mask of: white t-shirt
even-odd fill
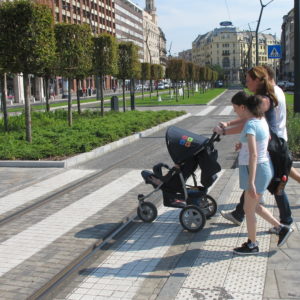
[[[284,93],[281,88],[276,85],[275,84],[274,89],[275,95],[278,101],[278,105],[275,109],[276,117],[276,121],[277,135],[287,141],[288,137],[287,139],[286,119],[286,99]]]

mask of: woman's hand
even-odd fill
[[[243,143],[239,142],[235,144],[235,150],[236,152],[240,150],[242,146],[242,144]]]

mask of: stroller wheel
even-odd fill
[[[137,214],[141,220],[142,220],[145,222],[151,222],[155,220],[157,216],[157,209],[155,205],[153,203],[149,202],[144,202],[140,204],[140,205],[137,209]]]
[[[193,205],[189,205],[187,206],[181,210],[179,218],[181,224],[183,228],[191,232],[195,232],[199,231],[205,226],[206,220],[205,214],[202,211],[199,207]]]
[[[209,195],[205,195],[201,200],[199,206],[204,213],[207,219],[212,217],[213,216],[214,216],[217,211],[217,204],[214,198]]]

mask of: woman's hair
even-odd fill
[[[244,105],[255,117],[262,117],[264,114],[262,108],[262,97],[258,95],[250,96],[248,95],[244,92],[238,92],[233,96],[231,100],[232,104],[234,104],[238,106]]]
[[[274,88],[269,79],[268,73],[266,69],[262,66],[255,66],[248,71],[248,75],[254,80],[258,78],[260,82],[260,83],[257,90],[255,91],[255,95],[267,96],[268,97],[273,101],[274,105],[274,107],[278,106],[278,101],[276,97],[274,92]]]

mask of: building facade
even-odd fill
[[[189,49],[178,53],[178,57],[185,60],[185,61],[192,62],[192,49]]]
[[[142,62],[144,58],[144,46],[143,23],[143,10],[138,6],[129,0],[116,0],[115,5],[115,11],[116,33],[116,38],[120,41],[129,41],[133,43],[138,46],[139,52],[139,58]]]
[[[256,64],[256,57],[255,53],[256,49],[255,32],[245,31],[240,31],[235,27],[221,27],[199,36],[192,42],[192,60],[195,64],[202,65],[219,65],[224,71],[225,78],[232,83],[239,83],[243,77],[246,70]],[[274,61],[269,59],[268,58],[268,45],[276,44],[275,35],[260,33],[258,36],[259,64],[265,64],[273,66]]]
[[[280,79],[284,80],[293,81],[294,81],[294,10],[292,9],[288,14],[283,17],[282,32],[281,36],[282,58],[280,62]]]

